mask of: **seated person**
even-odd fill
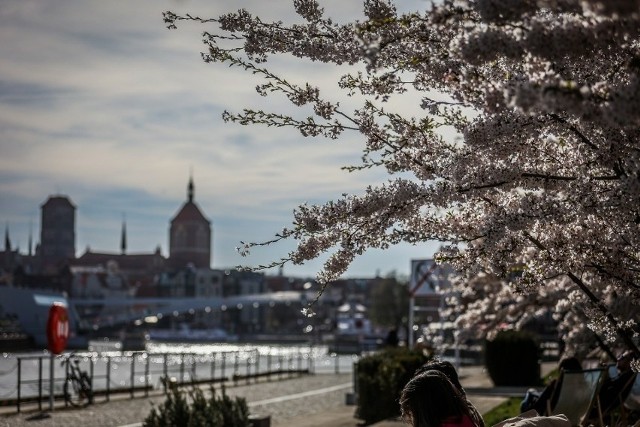
[[[460,393],[467,404],[472,419],[477,427],[485,427],[484,420],[474,405],[470,402],[466,396],[466,393],[459,380],[458,374],[453,364],[447,361],[441,360],[437,358],[434,358],[417,370],[416,375],[430,370],[435,370],[443,373],[452,384]]]
[[[466,400],[462,394],[441,371],[427,370],[419,373],[412,378],[403,389],[400,399],[401,414],[404,421],[414,427],[480,427],[474,422]]]
[[[602,413],[606,413],[622,402],[627,396],[632,387],[635,374],[631,368],[631,363],[633,359],[633,353],[627,350],[618,357],[616,363],[617,375],[608,377],[603,383],[598,394]],[[593,412],[590,417],[596,415]]]
[[[554,393],[561,385],[562,378],[561,376],[557,379],[552,379],[542,392],[532,389],[528,390],[520,406],[520,412],[523,413],[533,409],[539,414],[542,415],[546,414],[547,410],[547,402],[552,409],[557,402],[558,394]],[[576,357],[566,357],[561,360],[559,364],[559,370],[572,371],[582,370],[582,367],[579,361]]]
[[[571,427],[572,425],[564,413],[552,416],[538,416],[534,410],[529,411],[515,417],[509,418],[494,425],[493,427]]]
[[[628,423],[628,425],[635,425],[640,419],[640,377],[636,373],[636,377],[634,380],[628,395],[623,404],[626,412],[626,420]]]

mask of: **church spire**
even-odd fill
[[[28,250],[28,256],[31,257],[32,255],[32,223],[30,220],[29,227],[29,231]]]
[[[9,235],[9,229],[8,224],[7,222],[5,229],[5,253],[7,253],[11,252],[11,243]]]
[[[191,174],[189,181],[188,188],[188,202],[191,203],[193,202],[194,193],[194,189],[193,178]]]
[[[121,254],[124,255],[126,254],[126,249],[127,245],[126,238],[126,219],[123,213],[123,218],[121,236]]]

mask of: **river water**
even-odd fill
[[[247,377],[271,374],[276,377],[286,377],[294,372],[307,370],[312,373],[351,373],[359,356],[330,354],[326,346],[223,343],[209,344],[181,344],[148,342],[145,352],[97,351],[75,352],[80,368],[93,378],[92,384],[94,392],[150,388],[157,389],[162,387],[162,378],[172,378],[177,382],[205,381],[224,378],[237,381],[251,381]],[[10,399],[48,396],[52,382],[55,395],[61,395],[66,374],[62,363],[70,353],[65,353],[52,359],[47,351],[26,353],[0,353],[0,404]],[[49,367],[53,365],[53,382]]]

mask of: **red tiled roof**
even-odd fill
[[[106,265],[108,261],[113,260],[117,262],[120,269],[145,269],[153,267],[154,261],[159,257],[163,262],[165,259],[162,255],[155,253],[133,254],[115,254],[91,252],[87,251],[81,256],[71,262],[71,266],[87,266]]]
[[[177,222],[190,221],[201,221],[205,222],[210,223],[210,222],[202,213],[195,203],[188,200],[182,207],[171,221],[171,223]]]

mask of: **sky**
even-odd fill
[[[212,268],[256,265],[278,259],[296,246],[294,241],[267,247],[242,258],[235,249],[243,241],[265,241],[291,222],[293,209],[301,203],[320,203],[340,197],[342,193],[361,194],[368,185],[382,182],[389,177],[378,171],[347,173],[339,168],[358,163],[364,141],[356,133],[334,141],[304,138],[295,130],[223,123],[222,111],[239,112],[245,107],[262,107],[285,113],[291,108],[284,99],[259,97],[254,88],[260,81],[253,76],[220,64],[206,64],[200,59],[202,31],[216,28],[184,23],[169,31],[161,19],[164,10],[210,17],[244,8],[268,20],[295,20],[292,0],[235,0],[1,0],[0,5],[0,216],[3,232],[8,229],[13,248],[26,252],[30,233],[35,245],[40,239],[40,206],[52,195],[67,195],[76,206],[76,256],[87,250],[119,253],[121,226],[126,221],[128,253],[150,253],[157,247],[167,256],[169,222],[187,198],[188,177],[193,176],[196,202],[213,225]],[[430,258],[439,245],[431,241],[419,246],[401,245],[385,251],[369,251],[354,262],[345,277],[369,277],[394,271],[408,277],[411,259]],[[287,57],[274,59],[273,67],[294,83],[315,82],[326,93],[340,97],[336,83],[345,70],[329,65],[297,61]],[[340,21],[363,18],[360,1],[321,1],[328,15]],[[321,267],[322,259],[301,266],[285,265],[284,275],[312,278]],[[424,0],[402,0],[400,11],[416,10],[424,6]]]

